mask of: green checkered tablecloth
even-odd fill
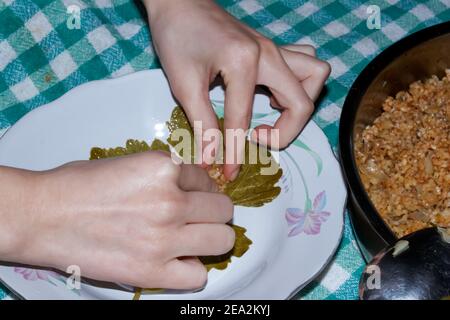
[[[0,0],[0,134],[30,110],[54,100],[72,88],[88,81],[119,76],[136,71],[160,66],[152,49],[144,12],[138,2],[127,0],[97,0],[93,1],[71,0],[46,1],[42,0]],[[220,4],[236,17],[280,44],[294,43],[311,44],[315,46],[319,57],[328,61],[333,69],[327,85],[327,91],[317,108],[314,119],[327,135],[331,144],[336,147],[340,111],[349,88],[357,75],[374,56],[392,43],[415,31],[431,25],[450,20],[450,0],[415,1],[379,0],[364,1],[350,0],[335,1],[327,0],[306,1],[294,0],[219,0]],[[344,237],[334,260],[320,276],[295,297],[301,299],[356,299],[358,282],[364,264],[356,245],[346,213]],[[374,5],[380,9],[381,29],[369,29],[367,22],[368,14],[367,7]],[[71,17],[66,8],[72,5],[78,6],[81,10],[80,29],[68,29],[67,21]],[[5,288],[0,288],[0,298],[6,297],[8,293]]]

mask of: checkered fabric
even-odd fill
[[[140,3],[129,0],[59,0],[55,1],[35,0],[0,0],[0,134],[30,110],[54,100],[72,88],[88,81],[124,75],[136,71],[160,66],[154,54],[144,12]],[[315,46],[319,57],[328,61],[333,68],[326,92],[320,101],[313,119],[323,129],[332,145],[336,146],[338,134],[338,123],[343,102],[350,86],[358,74],[375,55],[394,42],[415,31],[431,25],[450,20],[450,0],[417,1],[379,0],[364,1],[350,0],[333,1],[329,0],[303,1],[299,0],[219,0],[220,4],[233,15],[281,45],[291,43],[311,44]],[[297,299],[356,299],[358,282],[364,263],[356,246],[348,219],[346,214],[344,238],[335,257],[330,265],[320,276],[297,295]],[[367,21],[373,4],[380,9],[381,29],[373,28]],[[67,10],[72,4],[81,8],[80,29],[70,29],[73,16]],[[0,290],[0,298],[6,296],[6,289]]]

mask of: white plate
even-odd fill
[[[280,184],[283,192],[273,202],[261,208],[236,207],[234,223],[245,227],[253,244],[243,257],[234,259],[225,271],[211,270],[206,288],[197,292],[167,292],[144,295],[141,299],[286,299],[310,281],[323,269],[334,253],[340,241],[343,225],[343,212],[346,200],[346,192],[340,169],[325,136],[315,123],[310,121],[298,139],[286,150],[279,153],[283,174]],[[36,170],[48,169],[70,161],[88,159],[91,146],[111,147],[123,145],[128,138],[150,141],[156,136],[167,136],[167,130],[154,125],[167,121],[175,104],[165,78],[161,70],[150,70],[111,80],[95,81],[75,88],[56,101],[30,112],[7,131],[0,141],[0,164]],[[71,289],[66,286],[66,278],[53,272],[2,265],[0,269],[0,278],[10,288],[19,295],[27,299],[131,299],[133,295],[131,291],[118,287],[107,288],[83,282],[80,289]],[[271,109],[265,96],[256,95],[252,126],[262,123],[273,123],[278,114]],[[223,90],[219,86],[210,93],[216,111],[219,115],[223,113]],[[302,213],[309,207],[308,213]]]

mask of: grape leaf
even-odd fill
[[[200,261],[205,265],[208,271],[214,268],[220,270],[224,270],[228,265],[231,261],[231,256],[239,257],[243,256],[249,248],[252,243],[252,241],[245,235],[246,229],[242,227],[235,225],[230,225],[234,230],[236,234],[235,244],[233,248],[228,253],[218,256],[207,256],[199,257]]]
[[[259,207],[274,200],[281,193],[281,188],[276,185],[282,175],[282,170],[273,158],[269,150],[261,145],[253,146],[257,156],[255,161],[250,161],[250,143],[246,140],[245,149],[245,159],[238,176],[234,181],[225,183],[223,190],[232,200],[235,205],[251,207]],[[172,138],[173,132],[177,129],[185,129],[191,134],[191,160],[194,160],[194,145],[193,132],[186,115],[181,107],[177,107],[172,111],[171,119],[167,122],[167,126],[171,134],[168,139],[168,143],[175,147],[179,142]],[[261,170],[269,168],[270,164],[275,165],[274,174],[263,175]],[[219,128],[223,131],[223,118],[218,120]],[[270,163],[263,163],[260,155],[265,155],[264,159],[270,159]],[[183,159],[189,159],[184,157],[186,155],[180,154]],[[219,153],[220,157],[223,153],[223,149]]]
[[[90,160],[93,160],[107,158],[121,156],[141,152],[152,150],[153,151],[163,151],[170,152],[169,146],[159,139],[155,139],[150,146],[144,141],[130,139],[126,141],[125,147],[106,148],[92,147],[90,154]]]

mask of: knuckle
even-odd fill
[[[236,234],[231,226],[230,226],[226,224],[220,226],[220,228],[216,230],[215,242],[217,243],[217,254],[224,254],[230,251],[234,246],[236,238]]]
[[[155,165],[156,167],[165,166],[170,166],[170,164],[173,164],[169,153],[161,151],[152,151],[150,152],[144,152],[138,153],[131,155],[136,158],[137,164],[141,167],[146,170],[154,171]]]
[[[258,40],[259,46],[261,50],[261,51],[274,52],[278,52],[278,49],[276,45],[271,39],[264,37],[260,37]]]
[[[228,196],[224,195],[223,196],[223,201],[222,205],[223,211],[223,216],[224,222],[228,222],[229,221],[233,218],[234,210],[234,205],[232,201]]]
[[[291,114],[293,118],[298,120],[302,120],[306,117],[308,117],[313,113],[315,106],[314,108],[314,103],[309,99],[308,99],[302,103],[297,105],[297,107],[291,109],[292,113]]]
[[[228,252],[234,247],[235,243],[236,234],[233,228],[227,225],[225,225],[223,231],[223,236],[222,234],[223,241],[223,245],[224,253]]]
[[[328,77],[331,72],[331,67],[329,63],[325,61],[319,60],[318,59],[318,63],[316,65],[316,69],[317,71],[320,75],[322,77],[325,79]]]
[[[227,50],[232,53],[228,56],[232,57],[233,66],[240,70],[243,68],[247,68],[251,67],[258,62],[259,57],[260,49],[257,43],[252,40],[245,39],[243,40],[236,40],[228,46]]]
[[[308,117],[311,116],[315,109],[315,105],[314,105],[313,101],[309,100],[305,105],[303,109],[304,109],[304,112]]]
[[[181,172],[181,166],[173,162],[172,159],[168,153],[160,151],[156,151],[161,154],[161,156],[156,164],[152,166],[152,170],[155,170],[155,168],[158,168],[157,172],[158,172],[160,176],[165,177],[174,177],[178,178]]]
[[[166,195],[162,194],[158,204],[158,217],[157,219],[160,224],[170,224],[178,220],[179,216],[182,211],[187,199],[183,192],[179,191],[175,192],[172,192]]]

